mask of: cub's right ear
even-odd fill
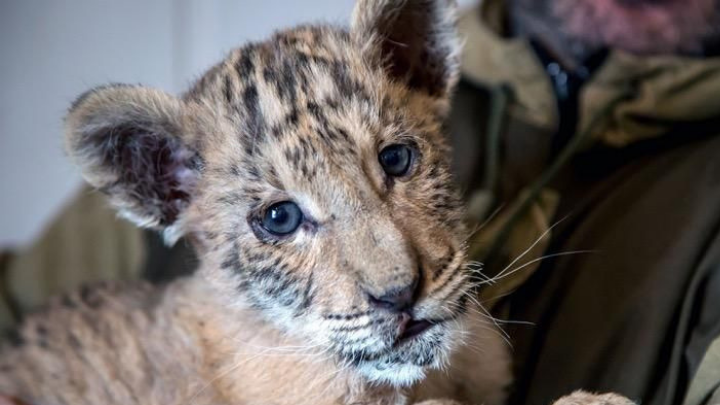
[[[190,203],[200,173],[201,161],[199,154],[184,134],[183,123],[187,118],[182,100],[161,91],[138,86],[112,85],[93,89],[81,95],[71,108],[66,120],[66,148],[71,158],[81,169],[83,176],[90,184],[109,195],[111,201],[119,210],[122,215],[141,226],[165,231],[166,237],[171,242],[183,235],[183,213]]]

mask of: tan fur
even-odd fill
[[[170,242],[185,235],[196,247],[202,262],[194,275],[162,287],[101,285],[52,302],[46,311],[29,318],[0,361],[0,391],[37,405],[138,404],[403,404],[439,399],[501,404],[510,378],[508,356],[499,330],[480,315],[474,303],[472,273],[464,266],[467,231],[462,223],[462,206],[449,171],[449,148],[441,129],[457,74],[458,44],[452,32],[452,9],[445,0],[360,0],[350,31],[328,26],[307,26],[281,32],[267,41],[239,48],[208,72],[182,98],[139,86],[113,85],[89,91],[74,104],[67,119],[66,149],[89,183],[106,193],[122,214],[142,226],[163,231]],[[258,224],[265,210],[278,201],[293,201],[305,215],[301,227],[285,237],[270,234]],[[378,163],[378,152],[394,143],[408,145],[415,153],[411,170],[404,177],[390,178]],[[378,297],[417,285],[413,306],[396,312],[376,308],[369,297]],[[434,322],[422,335],[401,342],[404,322],[409,318]]]
[[[634,403],[628,399],[615,394],[610,394],[596,395],[581,391],[577,391],[572,394],[562,398],[554,403],[553,405],[633,405]]]

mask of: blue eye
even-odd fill
[[[400,177],[406,175],[409,171],[411,166],[413,154],[412,149],[406,145],[397,144],[386,147],[379,153],[379,161],[385,172],[389,175],[395,177]]]
[[[282,236],[290,234],[296,231],[304,219],[302,212],[298,206],[294,203],[289,201],[275,203],[266,210],[262,219],[262,227],[269,232],[276,235]]]

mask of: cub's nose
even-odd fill
[[[397,287],[389,290],[380,295],[375,295],[368,293],[368,299],[370,303],[374,308],[386,310],[397,313],[406,311],[411,308],[417,299],[418,281],[416,278],[412,283],[404,287]]]

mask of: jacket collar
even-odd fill
[[[580,94],[577,133],[586,133],[591,143],[600,142],[613,147],[622,147],[640,140],[666,135],[679,125],[720,120],[720,58],[697,58],[674,56],[639,57],[617,50],[611,50],[603,63],[583,87]],[[477,85],[491,87],[506,85],[512,90],[514,103],[512,117],[548,129],[554,128],[558,120],[555,99],[551,83],[542,65],[527,39],[502,36],[502,22],[505,11],[503,0],[484,0],[478,8],[471,9],[460,17],[459,28],[465,39],[462,67],[464,77]],[[720,127],[711,129],[720,133]]]

